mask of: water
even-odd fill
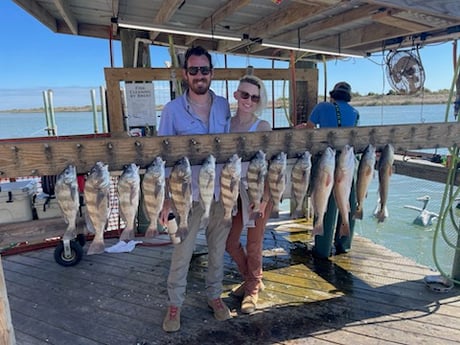
[[[420,264],[434,268],[434,261],[432,255],[432,244],[436,222],[431,226],[423,227],[412,223],[419,212],[403,207],[407,205],[421,207],[423,202],[415,200],[419,197],[429,195],[431,199],[427,209],[438,214],[444,190],[443,184],[393,174],[390,181],[390,187],[388,201],[389,217],[382,223],[378,224],[373,216],[373,212],[377,204],[378,194],[378,180],[376,175],[372,182],[364,206],[364,219],[356,222],[355,229],[356,233],[414,260]],[[357,107],[361,116],[360,126],[415,123],[443,122],[445,117],[446,105],[409,105],[405,106],[377,106]],[[44,113],[0,113],[0,139],[25,137],[46,136],[44,129],[46,125]],[[59,135],[89,134],[94,133],[93,118],[93,112],[69,112],[65,113],[56,113],[56,121]],[[288,122],[283,109],[276,109],[274,122],[276,127],[288,127]],[[261,117],[272,123],[272,110],[267,110]],[[452,258],[446,250],[445,256],[437,259],[443,262],[452,262]],[[98,119],[98,132],[102,129],[101,118],[99,114]],[[454,121],[451,109],[449,116],[449,121]]]

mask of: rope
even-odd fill
[[[460,260],[460,233],[458,223],[460,217],[456,216],[453,211],[454,203],[458,201],[458,196],[460,193],[460,187],[455,188],[455,183],[457,172],[457,167],[459,160],[459,148],[455,145],[452,147],[448,148],[451,155],[451,163],[449,167],[447,180],[445,186],[444,194],[442,199],[439,217],[434,234],[432,252],[435,265],[437,269],[443,277],[447,278],[460,285],[460,280],[451,277],[455,272],[449,273],[444,270],[437,257],[437,243],[442,239],[448,246],[454,250],[453,265],[451,266],[455,266],[455,259]],[[459,74],[460,66],[460,59],[455,65],[454,77],[452,82],[446,109],[445,122],[448,122],[448,117],[449,109],[452,103],[453,95],[453,91]],[[456,243],[454,243],[448,238],[447,229],[453,229],[453,232],[456,238]],[[452,227],[448,227],[447,221],[452,222]]]

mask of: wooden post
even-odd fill
[[[1,259],[1,254],[0,257],[0,344],[9,345],[15,345],[16,343],[14,330],[11,317],[9,304],[6,287]]]

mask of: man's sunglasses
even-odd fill
[[[258,95],[252,95],[244,91],[238,90],[242,99],[248,99],[250,98],[252,102],[257,103],[260,101],[260,96]]]
[[[198,74],[198,72],[201,72],[202,75],[209,75],[211,71],[211,68],[208,66],[203,66],[199,67],[189,67],[188,66],[187,71],[190,75],[194,76]]]

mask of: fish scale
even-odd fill
[[[150,221],[149,225],[145,233],[145,237],[151,238],[156,236],[158,233],[158,219],[164,204],[165,194],[165,161],[158,155],[147,168],[142,181],[143,205],[146,215]]]

